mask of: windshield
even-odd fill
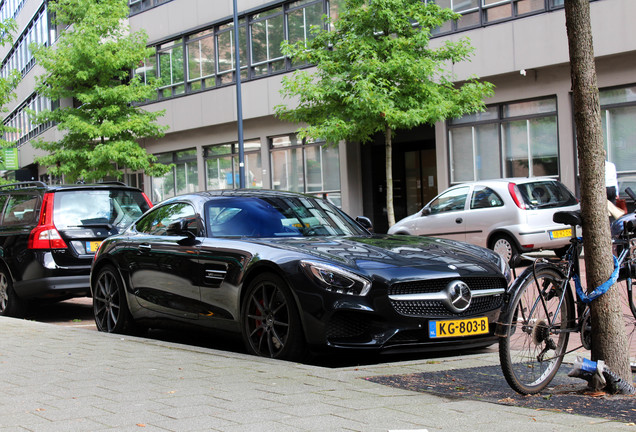
[[[285,197],[235,197],[229,198],[225,197],[211,200],[206,204],[206,220],[208,236],[212,237],[235,236],[260,237],[271,237],[350,236],[368,235],[368,233],[336,207],[324,200],[307,197]]]
[[[519,189],[522,196],[529,208],[547,208],[569,206],[578,204],[576,199],[570,191],[561,183],[557,181],[538,181],[536,182],[523,183],[516,185]]]
[[[130,190],[79,190],[77,191],[59,191],[55,193],[54,210],[54,223],[58,229],[98,227],[113,227],[126,228],[150,207],[140,191]]]

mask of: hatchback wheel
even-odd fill
[[[6,316],[21,317],[26,312],[26,302],[18,297],[14,290],[11,278],[6,269],[0,267],[0,315]]]
[[[305,352],[305,343],[300,320],[294,297],[287,285],[279,276],[272,274],[263,274],[255,279],[250,285],[246,296],[243,302],[241,317],[243,338],[247,349],[252,355],[290,360],[300,360]]]
[[[127,333],[132,329],[133,323],[133,319],[128,308],[124,285],[114,267],[110,266],[106,266],[99,271],[93,291],[93,306],[94,316],[97,328],[100,331],[111,333]]]
[[[500,235],[495,237],[491,243],[491,249],[495,252],[502,256],[511,266],[514,266],[519,254],[518,250],[513,240],[508,236],[504,235]]]

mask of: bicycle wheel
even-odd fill
[[[552,265],[537,265],[534,272],[532,267],[526,269],[519,279],[520,284],[510,304],[505,325],[505,336],[499,338],[499,353],[502,370],[508,384],[517,392],[523,394],[534,394],[539,392],[549,384],[560,367],[569,340],[568,323],[574,322],[574,305],[571,289],[567,289],[560,311],[557,310],[562,292],[561,283],[565,276]]]
[[[636,371],[636,288],[631,279],[618,281],[618,285],[621,297],[621,305],[626,327],[626,332],[627,336],[630,361],[632,371]],[[630,285],[628,287],[628,281]]]

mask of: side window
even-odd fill
[[[467,197],[470,188],[466,186],[457,188],[447,191],[434,200],[430,205],[431,214],[444,213],[442,212],[459,211],[464,210]]]
[[[503,201],[500,197],[495,191],[490,188],[482,186],[478,186],[474,189],[471,201],[470,209],[481,209],[486,208],[499,207],[503,205]]]
[[[8,195],[4,195],[0,196],[0,224],[5,204],[8,198]]]
[[[196,235],[200,236],[196,213],[191,205],[184,203],[174,203],[155,208],[136,224],[136,229],[141,232],[151,235],[163,236],[167,235],[167,229],[169,225],[182,219],[186,219],[188,223],[187,229]]]
[[[17,225],[34,222],[36,218],[36,209],[38,202],[38,195],[11,195],[9,199],[4,213],[3,224],[6,225]]]

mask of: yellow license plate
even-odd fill
[[[572,236],[572,232],[571,228],[567,228],[569,229],[566,229],[550,231],[550,238],[553,239],[557,239],[566,237],[570,237]]]
[[[436,338],[470,336],[474,335],[487,334],[489,331],[488,319],[485,317],[480,317],[478,318],[455,320],[429,321],[429,338]]]
[[[95,253],[98,249],[101,243],[101,241],[91,241],[86,243],[86,252],[89,253]]]

